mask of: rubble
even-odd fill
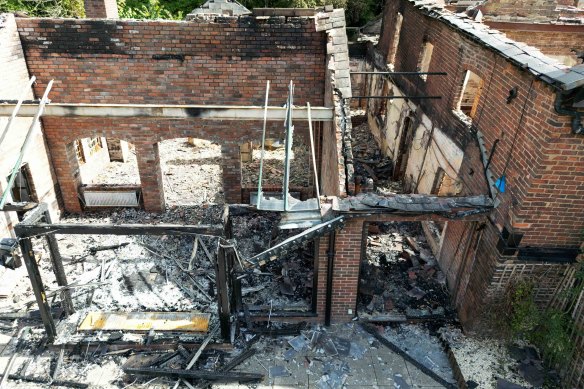
[[[405,319],[432,319],[455,320],[455,310],[450,307],[450,301],[444,277],[428,245],[419,223],[382,223],[370,230],[379,234],[370,233],[367,240],[366,259],[362,261],[361,266],[358,306],[359,315],[371,321],[405,321]]]
[[[366,120],[364,122],[352,128],[352,147],[354,162],[356,184],[360,186],[362,190],[375,190],[382,194],[390,194],[403,193],[402,183],[392,180],[393,168],[393,161],[383,153],[370,130]],[[352,113],[352,120],[357,123],[364,119],[359,114],[363,115],[364,111]],[[366,183],[371,179],[372,188]]]

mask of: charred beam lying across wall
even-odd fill
[[[220,225],[181,225],[159,224],[155,225],[133,224],[123,224],[119,225],[107,224],[95,224],[91,225],[73,224],[42,224],[44,223],[32,224],[20,223],[14,227],[16,235],[20,238],[39,236],[49,234],[97,235],[101,234],[104,235],[190,235],[194,234],[203,235],[222,236],[224,228]]]
[[[560,248],[538,247],[521,247],[517,249],[517,256],[512,259],[524,261],[554,263],[575,263],[577,257],[580,253],[580,249],[576,248]]]
[[[45,106],[43,117],[151,117],[173,119],[235,120],[264,120],[264,113],[265,107],[261,106],[198,105],[160,105],[138,104],[95,104],[51,103]],[[334,116],[333,108],[321,107],[311,107],[311,120],[316,121],[332,121]],[[267,107],[267,120],[274,121],[281,121],[285,119],[286,111],[285,107]],[[22,104],[17,116],[22,117],[33,117],[38,109],[38,103]],[[0,116],[10,116],[16,105],[12,100],[8,101],[0,100]],[[308,111],[306,107],[294,107],[294,121],[308,121]]]
[[[201,379],[209,381],[223,381],[239,382],[241,383],[259,381],[263,379],[264,375],[262,374],[238,372],[217,372],[202,370],[184,370],[174,369],[152,368],[144,368],[122,367],[123,371],[127,374],[136,375],[140,375],[158,377],[164,377],[188,379]]]
[[[403,216],[423,216],[430,220],[430,216],[433,215],[444,220],[461,219],[488,212],[493,209],[493,202],[491,198],[485,195],[458,197],[452,197],[416,194],[400,194],[383,196],[372,193],[365,193],[352,197],[337,199],[333,202],[333,209],[341,214],[357,216],[359,214],[367,215],[378,214],[387,214]]]

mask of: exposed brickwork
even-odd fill
[[[212,21],[199,20],[190,22],[38,19],[19,19],[19,28],[30,72],[39,77],[38,91],[50,79],[55,78],[53,101],[79,103],[129,103],[263,105],[266,79],[271,81],[270,105],[280,105],[285,102],[289,80],[295,82],[295,104],[323,106],[326,40],[325,33],[316,31],[313,18],[292,18],[290,24],[281,19],[231,18],[222,17]],[[138,119],[46,118],[47,138],[65,201],[66,210],[80,211],[77,190],[79,181],[73,156],[66,146],[76,139],[100,135],[128,141],[135,144],[145,207],[153,211],[164,209],[159,157],[156,142],[179,137],[192,137],[212,140],[222,145],[224,186],[227,202],[241,202],[241,169],[238,145],[247,140],[258,141],[261,137],[261,122],[214,122],[197,120],[195,111],[191,120]],[[282,133],[281,123],[271,122],[268,129],[272,133]],[[305,124],[297,124],[297,131],[304,131]]]
[[[0,99],[18,99],[24,91],[29,79],[23,52],[18,35],[15,21],[13,15],[5,14],[0,17],[0,69],[2,69],[2,80],[0,84]],[[41,132],[38,130],[22,162],[27,164],[31,173],[32,184],[37,200],[46,202],[54,218],[58,220],[58,207],[54,174],[50,165],[44,140]],[[6,178],[10,173],[17,159],[21,147],[32,120],[28,118],[16,118],[13,122],[10,130],[0,147],[0,194],[7,188]],[[18,220],[15,212],[0,212],[0,237],[6,237],[13,234],[12,227]],[[4,130],[8,118],[4,117],[0,119],[0,135]],[[33,93],[31,89],[25,98],[33,98]]]
[[[46,19],[18,19],[19,30],[30,73],[37,75],[41,82],[38,89],[51,78],[56,79],[52,100],[63,102],[199,104],[230,104],[263,105],[266,81],[271,80],[271,104],[285,103],[289,80],[295,81],[295,104],[304,106],[308,100],[313,105],[323,105],[325,33],[315,31],[314,23],[309,19],[301,19],[302,23],[273,24],[249,17],[243,18],[219,18],[220,22],[198,21],[185,22]]]
[[[571,134],[569,117],[558,115],[554,110],[554,90],[518,67],[509,63],[489,49],[467,38],[446,24],[426,16],[407,1],[390,3],[384,12],[390,21],[401,6],[404,16],[395,65],[397,71],[410,71],[416,68],[418,58],[409,54],[420,52],[424,36],[435,46],[429,71],[446,71],[448,76],[428,77],[427,81],[412,77],[395,79],[403,93],[413,95],[441,95],[441,100],[421,100],[418,105],[425,114],[463,148],[475,141],[467,125],[452,111],[460,95],[465,70],[471,70],[485,81],[473,126],[484,134],[488,152],[496,139],[500,140],[490,166],[497,179],[507,167],[507,192],[499,196],[503,204],[497,209],[496,222],[510,227],[511,223],[525,231],[523,244],[534,246],[579,247],[582,239],[581,232],[584,227],[584,189],[581,185],[583,174],[579,167],[584,161],[584,137]],[[510,90],[517,86],[520,95],[509,104],[505,103]],[[473,171],[481,174],[478,166],[472,166]],[[391,40],[393,36],[382,36],[381,40]],[[464,182],[471,180],[463,175]]]
[[[545,54],[559,60],[567,65],[571,66],[581,62],[571,50],[584,51],[584,29],[581,25],[567,26],[553,26],[547,30],[541,27],[536,24],[527,25],[516,23],[494,23],[488,22],[488,24],[498,29],[506,34],[509,38],[538,48]],[[562,31],[553,31],[554,27],[559,30],[561,27]]]
[[[493,181],[506,174],[506,191],[496,196],[500,204],[487,219],[474,223],[448,222],[438,260],[446,275],[461,320],[468,329],[479,329],[487,322],[483,314],[490,311],[490,304],[496,302],[511,280],[524,277],[536,280],[536,299],[542,306],[549,303],[566,276],[569,265],[547,262],[518,261],[515,256],[504,256],[496,249],[503,227],[514,233],[524,233],[519,247],[554,248],[577,248],[581,246],[584,219],[584,136],[571,134],[570,117],[560,116],[554,109],[556,91],[529,73],[505,59],[496,51],[471,39],[453,26],[418,9],[410,1],[387,2],[381,41],[370,59],[379,70],[386,69],[385,59],[390,58],[392,48],[398,47],[394,65],[396,71],[414,71],[425,39],[434,45],[429,71],[446,71],[448,76],[430,77],[425,81],[417,77],[394,77],[400,92],[409,95],[438,95],[443,99],[415,101],[416,116],[423,113],[466,152],[458,176],[463,183],[463,194],[484,193],[488,187],[483,174],[484,169],[476,137],[470,127],[453,111],[461,95],[465,71],[470,70],[483,80],[483,87],[472,123],[472,130],[479,130],[484,136],[487,155],[492,151],[496,139],[498,144],[490,165]],[[395,28],[398,12],[404,16],[398,45],[395,39]],[[507,104],[508,92],[516,86],[519,95]],[[575,358],[573,368],[579,363]]]
[[[352,219],[347,221],[344,228],[337,231],[334,248],[334,263],[331,316],[332,322],[342,322],[349,321],[355,314],[361,256],[362,252],[362,239],[364,228],[364,219]],[[320,238],[318,253],[317,269],[318,273],[317,310],[319,317],[324,318],[326,302],[328,253],[329,237]]]
[[[118,13],[117,4],[116,0],[84,0],[85,13],[87,18],[105,18],[116,19],[119,17]]]

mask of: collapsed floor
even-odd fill
[[[464,336],[457,325],[438,273],[425,266],[434,263],[417,225],[383,224],[372,230],[366,259],[362,278],[373,274],[385,254],[386,260],[378,277],[396,288],[383,289],[398,314],[419,313],[430,307],[432,315],[390,323],[377,321],[373,335],[364,331],[359,325],[389,312],[387,303],[371,307],[372,296],[366,293],[360,296],[359,310],[360,320],[349,324],[326,328],[257,322],[251,326],[243,321],[234,345],[222,345],[217,335],[192,369],[212,371],[253,347],[255,354],[232,371],[264,375],[258,387],[307,387],[330,388],[376,386],[430,388],[454,385],[459,374],[476,387],[495,388],[508,382],[529,387],[522,375],[533,378],[531,387],[542,380],[537,354],[524,347],[509,348],[500,342]],[[155,365],[161,368],[183,368],[198,346],[206,334],[189,334],[184,332],[78,331],[77,327],[90,311],[204,311],[211,315],[210,329],[217,323],[213,264],[200,250],[191,271],[185,272],[180,268],[188,268],[193,246],[193,237],[62,236],[58,239],[71,285],[82,286],[74,289],[76,313],[58,323],[59,335],[54,345],[44,345],[42,327],[27,278],[22,274],[11,295],[1,303],[0,330],[5,347],[0,356],[0,372],[4,370],[11,356],[15,355],[8,387],[46,387],[48,382],[70,386],[87,384],[103,388],[142,387],[146,384],[164,388],[174,386],[177,379],[145,377],[125,374],[123,368]],[[308,246],[283,260],[275,262],[243,283],[250,292],[243,298],[250,307],[290,307],[294,310],[306,309],[310,303],[312,283],[312,251]],[[134,210],[119,210],[109,216],[68,217],[64,220],[71,223],[168,222],[194,224],[202,220],[220,221],[220,207],[197,209],[179,207],[158,216]],[[259,252],[292,233],[279,234],[277,215],[268,213],[234,218],[235,239],[244,258]],[[38,241],[35,248],[48,290],[57,291],[44,243]],[[430,293],[419,298],[400,289],[416,281],[419,288],[437,287],[438,294]],[[425,257],[416,273],[409,270],[416,256]],[[57,316],[60,310],[58,293],[49,293]],[[212,252],[217,239],[203,238],[204,244]],[[454,354],[458,367],[453,369],[447,354]],[[15,380],[35,377],[43,384]],[[418,272],[434,273],[432,283]],[[179,343],[185,346],[187,353],[174,351]],[[439,307],[445,312],[440,318],[434,314]],[[98,250],[110,246],[120,246],[113,249]],[[64,359],[59,363],[61,347]],[[407,260],[402,256],[412,250]],[[419,248],[416,253],[409,244]]]

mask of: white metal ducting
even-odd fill
[[[139,202],[138,191],[133,190],[131,191],[84,191],[84,199],[86,207],[139,207]]]

